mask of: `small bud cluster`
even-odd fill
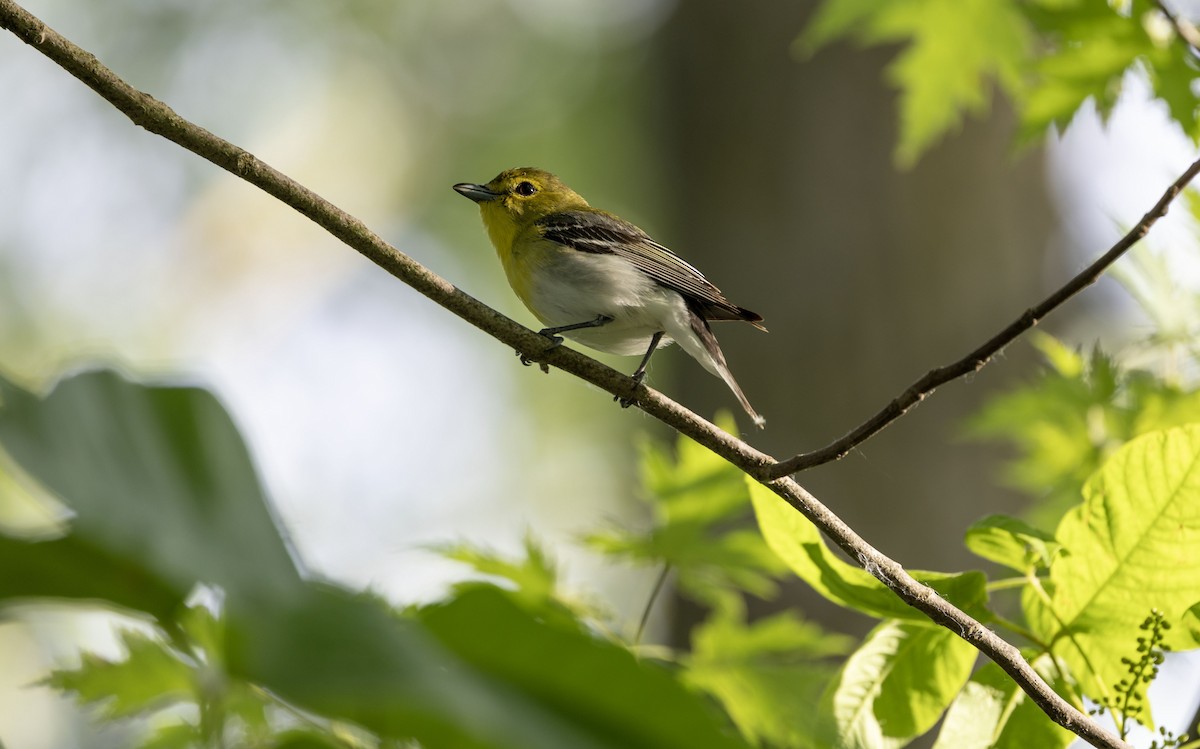
[[[1122,739],[1126,738],[1129,730],[1128,720],[1142,723],[1145,710],[1146,689],[1155,679],[1170,647],[1165,643],[1166,633],[1171,627],[1160,610],[1154,609],[1138,628],[1149,635],[1137,637],[1137,659],[1123,657],[1121,661],[1126,667],[1128,676],[1114,685],[1115,694],[1103,697],[1098,707],[1090,711],[1094,715],[1102,715],[1107,711],[1120,716],[1120,734]],[[1161,726],[1159,730],[1160,737],[1155,739],[1148,749],[1169,749],[1182,745],[1186,740],[1186,735],[1178,736]]]

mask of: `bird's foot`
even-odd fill
[[[554,329],[546,328],[538,331],[538,334],[546,338],[550,341],[550,345],[544,350],[547,352],[561,346],[564,341],[563,337],[554,334]]]
[[[526,355],[520,351],[515,351],[516,356],[518,356],[523,366],[530,366],[536,363],[544,374],[549,374],[549,367],[547,363],[543,362],[538,362]]]
[[[543,353],[548,352],[562,345],[564,339],[560,336],[554,334],[551,329],[541,329],[538,334],[548,339],[551,343],[545,348]],[[521,363],[525,366],[530,366],[536,361],[520,351],[516,351],[516,355],[520,358]],[[549,365],[543,362],[536,362],[543,373],[549,373]]]
[[[619,403],[621,408],[628,408],[636,402],[636,396],[638,388],[640,387],[645,377],[645,371],[639,371],[632,376],[633,384],[629,396],[624,397],[620,396],[614,396],[613,400]]]

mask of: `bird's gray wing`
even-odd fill
[[[564,211],[544,218],[537,222],[544,238],[582,252],[617,255],[629,261],[657,283],[680,293],[707,320],[741,320],[756,323],[762,320],[762,316],[730,303],[718,288],[706,279],[701,272],[664,246],[656,242],[638,227],[613,215],[597,211]]]

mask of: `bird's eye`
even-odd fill
[[[518,195],[525,196],[529,196],[535,193],[537,188],[530,181],[522,181],[516,186],[514,190]]]

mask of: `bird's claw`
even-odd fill
[[[550,345],[545,348],[543,353],[549,352],[561,346],[564,340],[561,336],[557,336],[549,329],[542,329],[537,333],[550,341]],[[525,366],[529,366],[535,363],[535,360],[520,351],[516,351],[516,355],[520,358],[521,363]],[[549,365],[543,362],[536,362],[543,373],[549,374]]]
[[[623,409],[628,408],[636,402],[636,397],[638,389],[641,385],[645,377],[645,372],[640,372],[633,375],[633,385],[629,395],[624,397],[620,396],[614,396],[613,400],[617,402]]]

